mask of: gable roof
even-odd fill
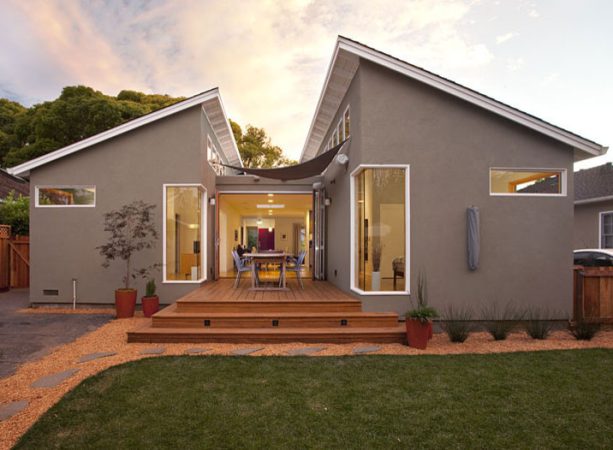
[[[348,38],[339,36],[310,128],[299,161],[310,159],[316,155],[354,75],[359,65],[360,58],[390,69],[480,107],[568,145],[575,149],[575,159],[579,160],[606,153],[607,148],[597,143],[498,101],[492,98],[421,68]]]
[[[574,173],[574,181],[575,203],[581,204],[613,199],[613,163],[610,162],[603,165],[581,170]]]
[[[206,114],[220,143],[223,152],[230,163],[242,166],[242,162],[221,98],[218,88],[213,88],[182,101],[141,116],[105,131],[31,160],[6,170],[9,174],[20,176],[28,176],[31,170],[82,150],[148,124],[201,104],[203,113]]]
[[[24,196],[29,196],[29,183],[22,179],[14,176],[10,174],[6,171],[0,168],[0,201],[8,196],[9,193],[13,191],[17,194],[20,194]]]

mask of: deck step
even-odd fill
[[[318,300],[249,300],[245,301],[235,300],[183,300],[179,299],[176,303],[177,307],[177,312],[184,313],[196,312],[209,313],[255,313],[272,312],[276,313],[291,312],[361,312],[361,301],[350,299]]]
[[[398,315],[394,313],[348,312],[284,312],[226,313],[208,313],[204,312],[182,313],[176,312],[176,306],[172,305],[152,316],[152,328],[201,328],[205,327],[218,328],[264,328],[281,327],[322,328],[343,326],[352,327],[393,327],[398,325]]]
[[[406,333],[403,325],[393,327],[346,327],[324,328],[157,328],[145,327],[128,332],[128,342],[133,343],[286,343],[292,342],[315,343],[353,343],[358,342],[381,343],[406,343]]]

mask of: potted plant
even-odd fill
[[[131,287],[130,280],[147,276],[149,270],[158,265],[154,265],[141,269],[133,269],[133,257],[137,252],[154,247],[157,234],[153,220],[153,211],[155,205],[147,204],[141,201],[135,201],[115,211],[108,212],[104,216],[104,230],[110,234],[108,242],[98,247],[99,252],[105,259],[102,266],[106,268],[110,266],[111,261],[120,260],[125,263],[125,272],[123,278],[123,287],[115,291],[116,318],[133,317],[137,296],[137,290]]]
[[[156,285],[154,279],[150,279],[146,285],[146,291],[145,296],[143,296],[141,300],[142,306],[143,315],[146,317],[150,317],[154,314],[159,310],[159,297],[155,294],[156,290]]]
[[[426,349],[428,341],[432,336],[432,319],[439,316],[436,309],[428,305],[427,294],[427,284],[425,274],[419,274],[417,282],[417,307],[406,312],[406,325],[408,345],[415,348]]]
[[[381,245],[378,241],[373,244],[372,255],[372,261],[373,269],[371,277],[371,291],[380,291],[381,275],[380,270],[382,251]]]

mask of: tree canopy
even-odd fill
[[[149,95],[135,91],[123,90],[115,97],[106,95],[87,86],[70,86],[64,88],[57,99],[34,105],[28,108],[6,99],[0,99],[0,159],[4,167],[13,166],[117,126],[125,122],[184,99],[171,97],[167,95]]]
[[[16,102],[0,98],[0,167],[14,166],[117,126],[130,120],[180,101],[185,98],[156,94],[147,94],[131,90],[123,90],[116,96],[110,96],[86,86],[69,86],[64,88],[57,99],[37,104],[27,108]],[[248,125],[244,132],[237,123],[230,121],[243,162],[245,166],[270,168],[296,163],[284,157],[282,149],[272,144],[264,129]]]
[[[244,166],[254,168],[267,168],[287,166],[297,164],[297,162],[284,156],[283,150],[279,146],[272,145],[271,140],[264,129],[255,127],[248,124],[244,133],[241,127],[235,122],[230,119],[232,129]]]

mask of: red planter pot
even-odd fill
[[[135,309],[137,296],[137,290],[133,289],[119,289],[115,291],[115,300],[116,318],[129,318],[134,316]]]
[[[428,341],[432,335],[432,321],[422,322],[420,320],[407,318],[405,323],[406,325],[408,345],[411,347],[421,349],[426,349]]]
[[[150,317],[154,314],[159,311],[159,297],[156,295],[148,297],[145,296],[141,298],[143,315],[146,317]]]

